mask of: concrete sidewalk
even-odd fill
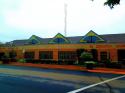
[[[58,69],[69,70],[84,71],[92,72],[105,73],[120,74],[125,74],[125,69],[119,69],[105,68],[97,67],[92,70],[89,70],[84,67],[80,66],[70,65],[64,65],[50,64],[39,64],[25,63],[21,63],[13,62],[15,63],[11,63],[8,65],[19,66],[23,66],[36,67],[41,68],[54,69]]]

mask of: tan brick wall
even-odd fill
[[[117,62],[118,60],[118,56],[117,49],[111,49],[110,52],[110,60],[113,62]]]
[[[53,51],[53,58],[54,60],[58,60],[58,51],[76,51],[78,49],[85,49],[89,50],[93,49],[97,49],[98,53],[98,59],[100,62],[100,53],[101,51],[105,51],[110,52],[110,57],[111,61],[115,61],[114,62],[118,60],[117,51],[117,49],[125,49],[125,45],[124,43],[122,44],[118,43],[120,44],[45,44],[37,45],[33,45],[19,46],[13,47],[13,51],[14,49],[17,53],[17,58],[19,59],[24,57],[23,54],[23,50],[28,51],[34,51],[35,53],[35,59],[39,59],[39,51]],[[11,51],[12,48],[2,47],[0,47],[0,52],[6,52]]]

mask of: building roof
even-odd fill
[[[102,38],[103,40],[104,38],[104,42],[102,43],[125,43],[125,33],[120,33],[122,34],[113,34],[99,35],[98,36]],[[32,35],[29,39],[19,40],[10,41],[12,42],[12,45],[16,46],[25,45],[30,45],[28,42],[30,38],[31,40]],[[71,37],[66,37],[70,42],[71,43],[76,44],[80,43],[80,39],[84,37],[85,36],[73,36]],[[39,44],[48,44],[50,40],[54,39],[52,38],[40,38],[40,37],[33,35],[34,36],[35,36],[36,39],[42,43]],[[7,44],[11,44],[10,43],[11,42],[7,43]]]
[[[106,43],[125,43],[125,33],[120,33],[122,34],[113,34],[101,35],[100,36],[106,40]]]

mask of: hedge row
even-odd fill
[[[35,63],[48,64],[63,64],[72,65],[76,62],[73,60],[57,60],[59,61],[53,60],[38,60],[26,59],[26,62],[29,63]]]
[[[111,68],[115,68],[119,69],[122,68],[123,64],[118,62],[105,63],[101,63],[101,62],[96,65],[99,67],[104,67]]]
[[[74,64],[84,65],[84,62],[75,63],[77,62],[74,60],[57,60],[59,61],[53,60],[41,60],[27,59],[18,59],[20,60],[12,59],[4,59],[0,61],[3,61],[4,64],[8,64],[10,62],[16,62],[29,63],[42,64],[58,64],[62,65],[60,64],[71,65],[76,65]],[[108,62],[106,63],[102,62],[98,62],[97,66],[100,67],[114,68],[122,68],[123,64],[124,63],[114,62]]]

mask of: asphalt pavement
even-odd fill
[[[76,93],[125,93],[125,79],[124,75],[112,74],[94,73],[93,72],[79,71],[60,70],[52,69],[47,69],[28,67],[12,66],[4,65],[0,65],[0,93],[67,93],[72,91],[77,90],[81,88],[84,88],[91,85],[96,84],[96,86],[91,87],[84,90],[79,91]],[[102,84],[98,84],[98,83],[106,81],[107,80],[112,80],[110,81]],[[121,77],[122,75],[122,78],[118,78]],[[117,79],[112,79],[115,78]]]

